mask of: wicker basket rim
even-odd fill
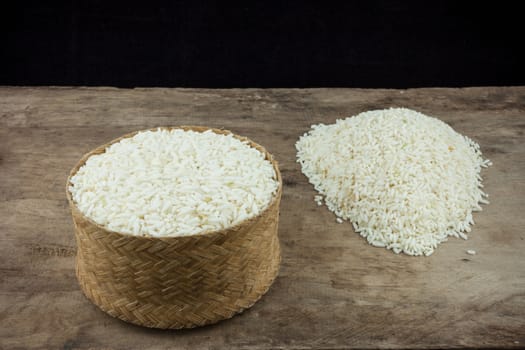
[[[226,129],[221,129],[203,126],[185,125],[179,126],[162,126],[134,131],[121,136],[95,148],[83,155],[70,172],[66,182],[66,195],[70,208],[78,213],[82,218],[101,230],[130,239],[153,241],[197,240],[223,234],[228,231],[240,229],[245,226],[254,223],[268,211],[280,197],[282,192],[282,178],[278,167],[278,163],[274,158],[265,148],[246,137],[238,135]],[[107,147],[124,139],[132,137],[141,132],[150,131],[156,131],[160,129],[170,130],[177,129],[181,129],[185,131],[189,131],[204,132],[210,130],[215,133],[225,135],[230,135],[242,141],[246,141],[251,147],[256,149],[265,155],[265,159],[271,162],[276,174],[278,183],[278,188],[276,193],[264,209],[257,215],[246,219],[232,226],[225,227],[224,229],[207,231],[193,235],[156,237],[148,235],[134,235],[112,230],[97,223],[82,212],[77,206],[71,195],[69,188],[72,185],[70,181],[79,169],[87,160],[92,155],[104,153]]]

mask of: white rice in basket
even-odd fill
[[[126,138],[108,147],[104,153],[91,156],[71,179],[70,191],[73,199],[81,212],[99,224],[111,230],[134,235],[146,235],[155,237],[192,235],[230,227],[246,219],[257,216],[269,205],[279,186],[274,168],[261,152],[231,135],[217,134],[211,131],[197,132],[178,129],[159,129],[154,131],[141,132],[130,138]]]
[[[459,134],[444,122],[409,109],[392,108],[365,112],[329,125],[313,125],[311,130],[300,138],[296,144],[298,161],[309,180],[324,198],[315,198],[318,205],[322,202],[340,218],[352,222],[355,230],[372,245],[411,255],[431,255],[438,244],[452,236],[467,239],[466,232],[470,232],[473,223],[472,211],[481,211],[480,203],[488,204],[487,195],[482,190],[481,168],[491,165],[490,160],[483,160],[479,145],[467,137]]]

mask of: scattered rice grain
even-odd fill
[[[403,252],[410,255],[430,255],[439,244],[451,236],[467,239],[465,232],[469,232],[473,224],[472,211],[482,211],[480,204],[488,204],[487,196],[482,189],[481,168],[492,165],[491,161],[483,159],[479,145],[471,139],[456,132],[448,125],[438,119],[405,108],[393,108],[366,112],[353,117],[340,120],[331,125],[317,124],[300,138],[296,144],[298,161],[301,165],[303,172],[323,198],[327,207],[342,219],[351,221],[355,230],[372,245],[385,247],[397,253]]]

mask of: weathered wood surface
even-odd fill
[[[525,341],[525,87],[497,88],[387,90],[334,89],[218,90],[186,89],[40,88],[18,88],[0,87],[0,348],[126,349],[211,348],[370,348],[524,347]],[[253,308],[230,320],[199,329],[180,331],[160,331],[133,326],[109,317],[94,306],[82,295],[74,275],[75,242],[64,190],[66,175],[83,153],[118,136],[137,129],[180,124],[205,125],[230,129],[267,147],[279,160],[285,184],[281,208],[280,235],[283,257],[280,275],[271,289]],[[431,257],[411,257],[372,247],[356,234],[348,223],[338,224],[326,207],[317,207],[313,200],[314,191],[295,161],[294,141],[314,123],[327,123],[362,111],[392,106],[405,106],[440,118],[480,143],[484,153],[495,165],[482,173],[492,203],[475,215],[476,223],[468,241],[453,239],[441,245]],[[476,256],[466,255],[467,248],[477,250]]]

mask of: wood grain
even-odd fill
[[[525,345],[525,87],[495,88],[384,90],[339,89],[204,90],[200,89],[27,88],[2,87],[0,95],[0,349],[24,348],[101,349],[233,348],[254,349],[277,348],[519,348]],[[215,325],[187,331],[164,331],[140,328],[109,317],[88,301],[81,293],[74,272],[75,237],[64,191],[64,184],[69,171],[83,154],[97,146],[128,132],[162,125],[203,125],[229,129],[265,146],[279,161],[284,183],[279,233],[282,247],[282,264],[280,274],[271,289],[253,308],[238,316]],[[353,231],[349,223],[338,224],[330,212],[313,201],[314,191],[295,161],[294,142],[313,123],[326,123],[367,110],[393,106],[408,107],[439,118],[480,143],[484,155],[495,164],[483,172],[485,188],[492,203],[474,216],[476,223],[468,241],[453,239],[443,244],[429,258],[398,255],[384,249],[371,247]],[[476,249],[476,256],[466,254],[467,249]]]

